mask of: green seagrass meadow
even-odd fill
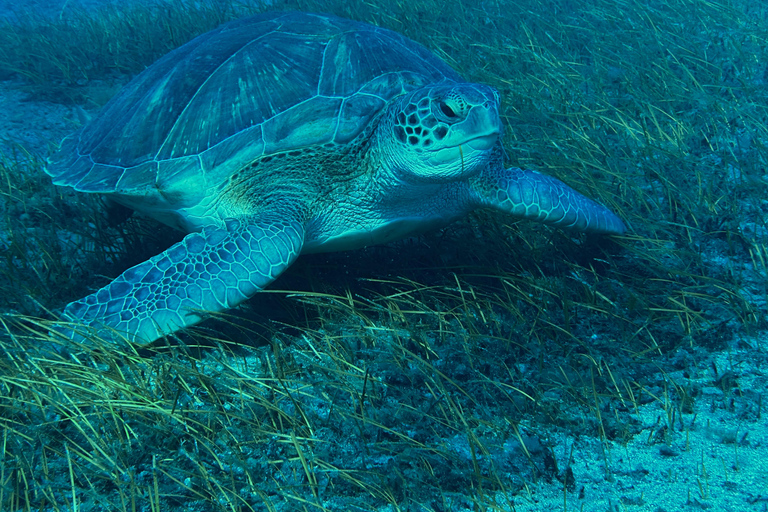
[[[761,510],[768,497],[768,422],[761,410],[768,370],[768,7],[754,1],[659,0],[307,1],[241,2],[213,1],[112,4],[89,10],[68,6],[54,17],[19,11],[0,22],[0,79],[25,101],[5,107],[60,113],[63,133],[77,128],[138,72],[172,49],[224,22],[268,9],[325,12],[390,28],[426,46],[471,82],[490,84],[501,93],[508,165],[542,171],[615,211],[629,227],[622,237],[585,236],[480,211],[438,232],[358,251],[303,256],[269,288],[238,308],[148,347],[119,348],[97,339],[59,351],[51,326],[60,309],[182,238],[182,234],[140,216],[106,207],[98,198],[55,187],[41,168],[60,140],[43,140],[33,148],[12,129],[0,134],[0,511],[508,511],[553,510],[586,511]]]

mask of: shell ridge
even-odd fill
[[[99,131],[99,141],[89,149],[89,154],[95,153],[102,144],[110,139],[113,132],[126,124],[124,120],[131,117],[133,113],[133,109],[119,109],[115,117],[110,116],[111,122],[107,124],[106,131],[103,126]],[[165,55],[152,66],[158,65],[167,61],[178,61],[181,54],[184,57],[190,53],[194,52],[200,45],[205,44],[205,40],[201,40],[201,36],[190,41]],[[140,104],[154,92],[154,87],[147,87],[143,94],[134,99],[133,104],[136,105]],[[86,145],[94,143],[88,139],[92,137],[92,133],[83,131],[78,141],[78,151],[81,144]],[[154,78],[155,83],[160,79],[165,79],[174,72],[175,66],[168,68],[164,74]],[[226,27],[220,26],[206,34],[207,38],[213,37],[218,34],[224,31]],[[122,95],[124,91],[121,91],[114,99],[107,104],[106,109],[115,103],[122,103]],[[130,95],[133,91],[127,90],[125,95]],[[100,118],[104,112],[104,109],[99,114]],[[141,87],[140,83],[137,88]]]
[[[342,98],[341,104],[340,104],[339,108],[337,121],[335,125],[333,136],[331,140],[334,141],[338,140],[339,130],[342,125],[341,119],[340,119],[344,112],[347,101],[348,98]]]
[[[325,72],[326,58],[326,54],[331,45],[332,37],[324,46],[322,54],[321,62],[321,66],[319,72],[319,77],[316,88],[315,93],[316,96],[320,96],[320,91],[324,81],[325,77],[324,70]]]
[[[184,107],[179,113],[176,119],[166,135],[166,136],[153,157],[154,161],[158,161],[159,156],[163,151],[169,142],[169,138],[172,136],[180,121],[193,103],[195,98],[199,95],[200,91],[204,88],[219,70],[237,56],[244,50],[256,42],[274,33],[278,29],[274,29],[256,38],[252,39],[235,51],[220,63],[200,84],[189,98]]]

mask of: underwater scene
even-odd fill
[[[768,419],[761,413],[768,368],[768,3],[751,0],[328,0],[0,1],[0,511],[206,511],[534,511],[768,511]]]

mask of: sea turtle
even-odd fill
[[[65,307],[64,318],[93,327],[98,333],[145,344],[200,321],[207,313],[230,309],[266,287],[303,253],[348,250],[395,240],[445,225],[477,208],[490,208],[553,225],[583,231],[619,234],[626,230],[618,216],[555,179],[536,172],[503,167],[498,93],[489,86],[469,83],[426,48],[394,32],[368,24],[322,14],[271,12],[223,24],[166,55],[131,81],[89,125],[65,139],[45,169],[55,183],[83,192],[98,193],[191,234],[165,251],[128,270],[105,287]]]

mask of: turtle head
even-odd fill
[[[468,83],[451,83],[428,86],[407,93],[391,102],[380,126],[382,148],[393,170],[405,179],[432,182],[444,182],[460,180],[476,174],[487,164],[502,132],[502,126],[499,114],[499,97],[495,90],[487,86]]]

